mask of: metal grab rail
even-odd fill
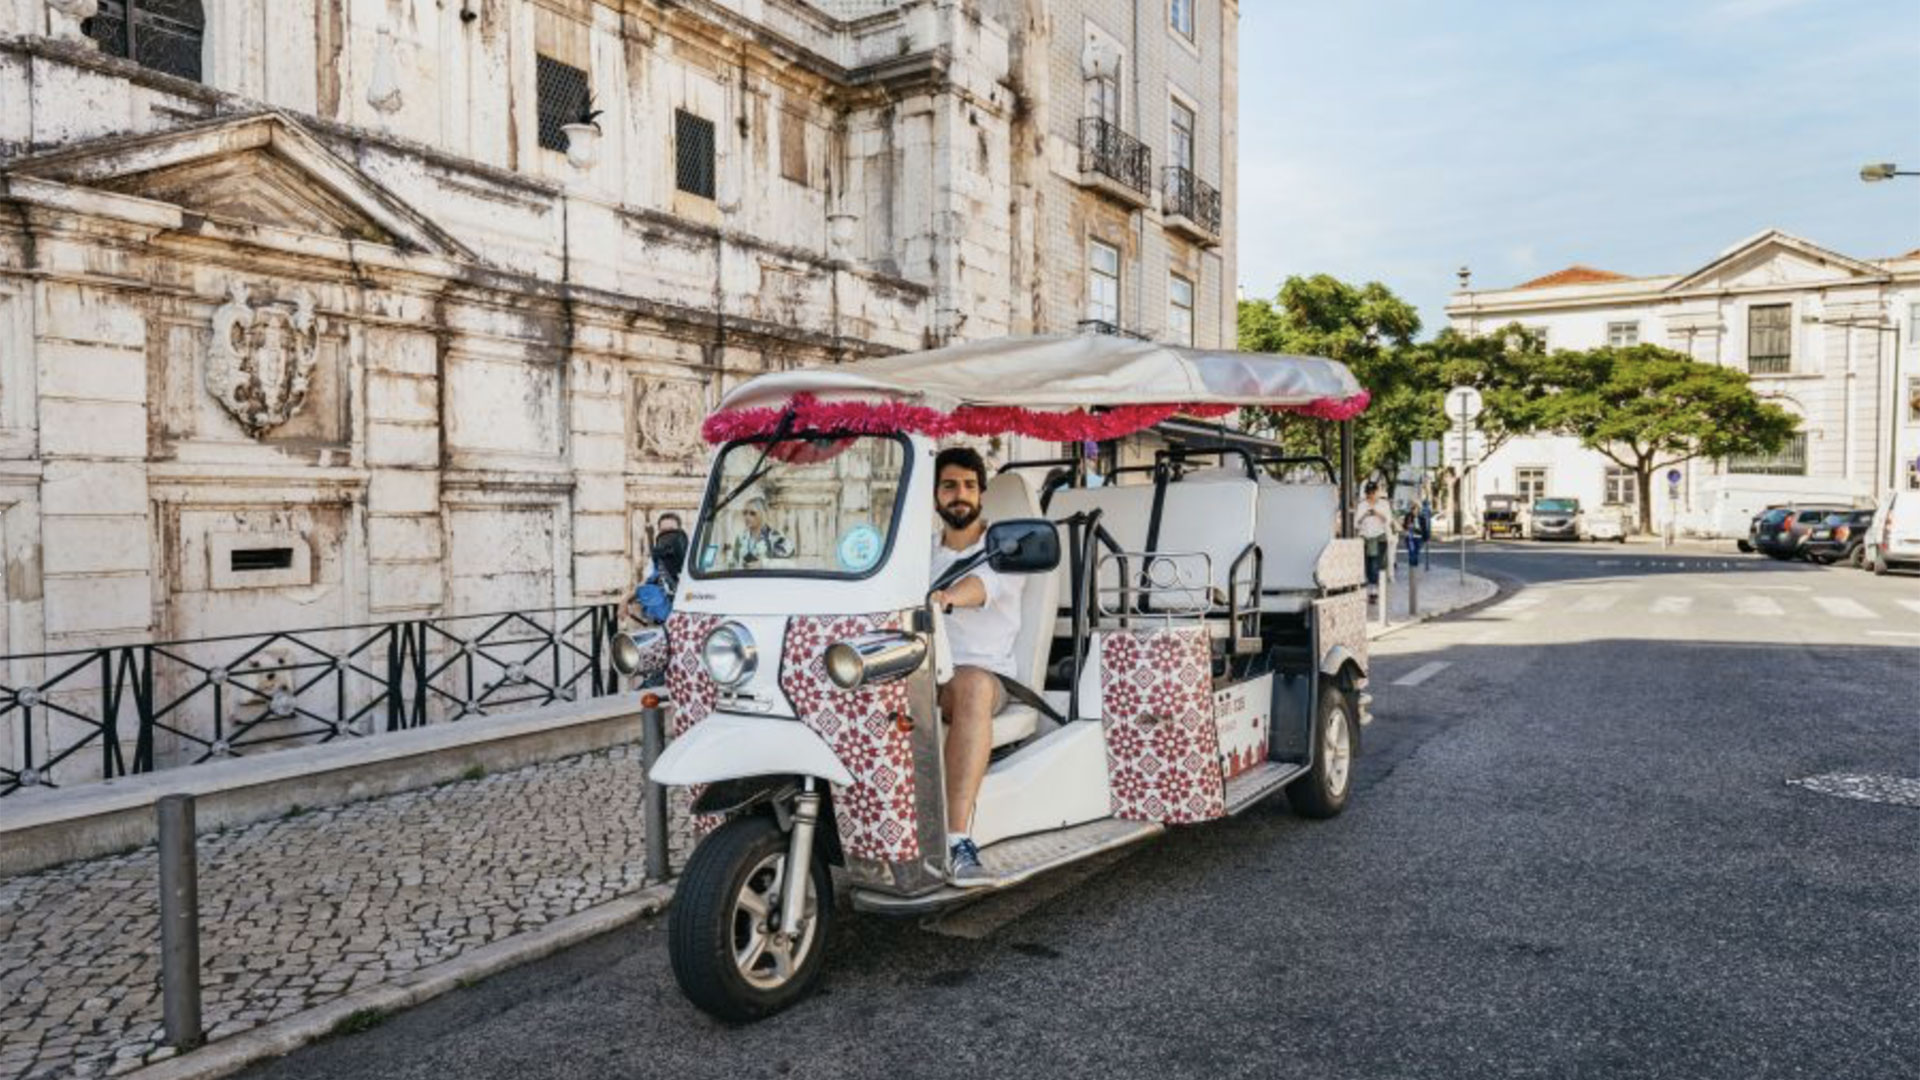
[[[608,648],[620,621],[616,604],[603,604],[226,636],[0,657],[0,798],[34,786],[58,786],[59,773],[98,753],[97,767],[72,778],[76,782],[130,775],[224,758],[277,743],[359,737],[518,706],[535,706],[614,693],[619,685]]]

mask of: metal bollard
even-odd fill
[[[1418,588],[1419,568],[1414,565],[1411,550],[1409,556],[1409,565],[1407,574],[1409,597],[1409,620],[1418,620]]]
[[[648,880],[655,882],[665,881],[671,872],[668,845],[668,801],[665,787],[652,781],[653,766],[665,749],[664,710],[656,704],[644,706],[641,711],[643,742],[643,761],[647,776],[645,799],[645,835]]]
[[[203,1042],[200,956],[198,932],[197,867],[194,799],[187,795],[167,795],[157,801],[164,1034],[168,1044],[183,1051]]]

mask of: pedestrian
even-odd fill
[[[668,512],[659,517],[652,547],[652,564],[648,575],[636,588],[628,609],[636,619],[662,625],[671,613],[673,599],[689,545],[678,514]]]
[[[1423,549],[1431,538],[1432,520],[1431,510],[1425,500],[1416,499],[1409,508],[1402,525],[1409,554],[1409,570],[1419,566]]]
[[[1383,564],[1392,547],[1393,518],[1391,505],[1380,494],[1379,483],[1369,480],[1364,487],[1364,497],[1356,514],[1356,529],[1364,544],[1366,578],[1370,598],[1377,596],[1379,579]]]

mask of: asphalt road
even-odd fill
[[[1920,778],[1920,579],[1782,564],[1721,551],[1507,545],[1473,552],[1473,564],[1514,586],[1492,605],[1375,644],[1376,712],[1348,813],[1328,823],[1292,818],[1278,799],[1232,821],[1177,832],[1071,880],[1052,881],[933,926],[843,914],[822,994],[754,1028],[726,1029],[694,1011],[676,993],[657,924],[620,932],[440,999],[366,1033],[322,1043],[251,1073],[257,1077],[971,1077],[1441,1077],[1910,1078],[1920,1074],[1920,808],[1816,793],[1788,781],[1831,773]]]

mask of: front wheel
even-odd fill
[[[754,815],[731,820],[706,838],[695,851],[679,884],[669,917],[669,950],[672,969],[683,992],[698,1008],[726,1022],[750,1022],[773,1014],[804,998],[821,975],[833,907],[831,879],[823,858],[810,859],[811,886],[796,941],[786,941],[779,933],[784,876],[788,859],[788,838],[769,817]]]
[[[1352,695],[1328,679],[1320,684],[1313,732],[1314,744],[1313,764],[1309,772],[1287,788],[1288,800],[1294,811],[1305,818],[1326,819],[1340,814],[1349,799],[1354,754],[1357,744]]]

